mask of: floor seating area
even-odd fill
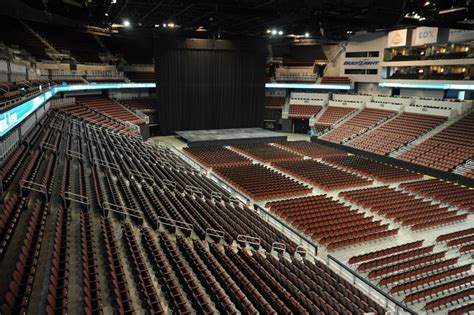
[[[248,196],[255,200],[264,200],[305,194],[310,193],[312,189],[289,178],[265,166],[257,164],[253,164],[249,165],[243,165],[231,167],[220,167],[214,168],[214,172],[221,177]]]
[[[372,181],[328,165],[314,160],[296,160],[292,161],[285,161],[272,163],[272,165],[278,169],[299,179],[324,190],[336,190],[354,187],[364,186],[372,184]]]
[[[474,132],[474,113],[470,113],[430,138],[404,152],[396,158],[403,160],[444,171],[448,171],[463,163],[470,158],[474,156],[474,139],[471,137]]]
[[[191,148],[187,147],[182,150],[189,155],[194,159],[206,167],[227,166],[239,165],[248,164],[252,164],[252,161],[248,158],[227,148],[218,146],[204,146],[200,147],[193,147]]]
[[[292,142],[275,143],[274,145],[300,154],[314,158],[320,158],[342,156],[347,156],[348,154],[344,151],[339,150],[331,147],[320,144],[310,142],[306,141],[290,141]]]
[[[293,152],[288,151],[272,145],[264,143],[258,143],[254,144],[244,144],[234,145],[230,147],[236,151],[244,154],[265,163],[282,161],[291,160],[298,160],[303,158],[303,156]]]
[[[403,302],[409,305],[420,304],[422,310],[437,313],[446,313],[446,307],[458,306],[459,309],[470,308],[464,302],[472,293],[469,288],[474,278],[471,272],[471,264],[460,263],[459,257],[450,258],[445,251],[434,250],[434,245],[423,246],[424,241],[420,240],[356,256],[349,259],[349,264],[360,273],[388,290],[394,295],[400,296]],[[457,314],[458,310],[454,309],[448,314]]]
[[[315,126],[319,128],[329,128],[345,117],[357,111],[357,109],[353,108],[342,107],[334,106],[328,106],[315,122]]]
[[[288,118],[301,119],[308,119],[315,115],[319,113],[322,108],[321,106],[307,105],[290,104],[289,107]]]
[[[102,96],[83,96],[75,98],[78,103],[103,114],[116,120],[123,122],[128,122],[135,125],[141,125],[145,123],[145,122],[130,111],[126,109],[119,104],[106,97]]]
[[[336,143],[341,143],[345,142],[351,138],[364,133],[375,126],[380,124],[395,114],[395,112],[386,110],[382,110],[369,108],[366,108],[336,128],[321,136],[320,138],[329,141]]]
[[[384,183],[389,183],[408,180],[421,179],[423,175],[403,169],[358,156],[346,156],[344,157],[333,157],[325,158],[324,161],[330,164],[342,167],[362,175],[375,179]]]
[[[388,224],[382,224],[380,220],[375,220],[373,216],[367,216],[362,212],[354,210],[338,201],[325,195],[320,195],[309,197],[297,198],[267,203],[266,206],[271,210],[300,230],[309,235],[320,244],[326,246],[328,250],[332,250],[396,235],[398,230],[389,230]]]
[[[469,228],[467,229],[458,231],[446,234],[441,235],[436,238],[436,242],[444,245],[450,249],[455,249],[461,254],[472,254],[474,250],[474,228]]]
[[[467,187],[445,181],[434,179],[426,180],[407,183],[402,183],[399,187],[407,191],[412,192],[425,197],[445,203],[449,203],[463,209],[466,209],[474,213],[474,190]]]
[[[347,145],[359,149],[383,155],[385,155],[405,145],[423,135],[442,123],[446,121],[446,117],[411,113],[406,113],[406,112],[388,121],[379,127],[349,142]]]
[[[353,203],[369,209],[372,212],[393,220],[394,222],[403,226],[409,226],[412,231],[422,230],[461,221],[466,220],[468,215],[457,210],[453,209],[450,205],[445,206],[427,201],[405,192],[396,190],[387,186],[379,186],[381,187],[368,188],[356,190],[339,192],[339,196]]]

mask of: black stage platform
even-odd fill
[[[287,141],[287,136],[276,132],[265,130],[261,128],[237,128],[233,129],[219,129],[205,130],[183,131],[176,131],[176,134],[187,143],[189,147],[209,145],[227,145],[249,143],[257,143],[280,142]]]

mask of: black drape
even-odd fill
[[[216,129],[231,128],[260,127],[263,123],[263,109],[265,82],[265,60],[264,47],[261,42],[238,42],[197,39],[157,39],[155,52],[157,84],[157,97],[160,111],[159,116],[160,127],[163,134],[167,135],[180,130]]]

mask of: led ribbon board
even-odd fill
[[[350,84],[316,84],[294,83],[266,83],[265,86],[267,88],[284,88],[305,89],[310,89],[331,90],[350,90],[351,88]]]
[[[399,82],[401,83],[395,82],[381,82],[377,85],[380,87],[395,88],[407,88],[430,89],[436,89],[449,90],[447,89],[456,90],[474,90],[474,84],[453,84],[431,83],[409,83]]]
[[[57,93],[63,92],[80,91],[110,89],[128,89],[151,88],[155,88],[157,83],[105,83],[103,84],[86,84],[64,85],[54,87],[38,96],[3,113],[0,113],[0,138],[2,137],[24,120],[38,108],[44,104]],[[283,88],[306,89],[337,90],[347,90],[351,89],[351,86],[347,84],[315,84],[293,83],[266,83],[265,88]]]
[[[156,83],[116,83],[112,84],[89,84],[67,85],[53,87],[53,88],[3,113],[0,113],[0,138],[2,137],[24,120],[38,108],[44,104],[57,93],[62,92],[109,89],[122,89],[145,88],[152,88],[156,87]]]

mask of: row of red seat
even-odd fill
[[[324,161],[331,164],[342,167],[365,176],[370,177],[382,182],[387,183],[409,180],[423,178],[422,174],[415,173],[408,170],[393,166],[382,163],[359,156],[336,157],[325,158]]]
[[[216,146],[204,146],[200,147],[186,147],[182,150],[200,163],[207,167],[223,166],[227,166],[247,164],[251,164],[253,162],[248,158],[243,156],[231,150],[224,147]]]
[[[458,165],[463,163],[474,155],[474,139],[471,138],[474,131],[474,113],[471,113],[452,124],[440,132],[398,156],[399,159],[426,166],[446,171],[454,168]]]
[[[396,112],[385,110],[376,109],[370,108],[366,108],[354,116],[343,123],[336,128],[331,130],[319,138],[336,143],[342,143],[348,140],[365,132],[388,119]]]
[[[233,145],[232,148],[233,149],[265,163],[282,161],[303,159],[303,156],[280,148],[269,144],[263,143],[258,143],[254,144],[245,144]]]
[[[316,143],[305,141],[293,141],[289,142],[275,143],[274,145],[303,155],[315,158],[319,158],[341,156],[347,156],[348,154],[344,151],[339,150],[331,147]]]
[[[122,231],[127,249],[127,257],[132,267],[137,288],[142,294],[142,302],[145,308],[149,313],[156,314],[165,314],[165,311],[159,299],[158,294],[154,286],[153,280],[146,266],[146,262],[144,257],[141,253],[139,246],[132,229],[128,223],[124,223],[122,226]]]
[[[308,119],[312,117],[313,116],[318,114],[322,108],[322,106],[315,105],[311,105],[289,104],[288,118],[299,119]]]
[[[10,241],[17,227],[18,223],[21,213],[24,209],[25,203],[26,198],[17,196],[19,195],[12,193],[6,201],[4,205],[2,213],[0,215],[0,258],[2,258],[6,252],[10,243]]]
[[[32,292],[33,282],[35,278],[37,269],[39,255],[43,239],[47,215],[49,211],[48,206],[37,201],[34,205],[29,218],[23,240],[14,271],[10,275],[11,279],[8,285],[8,290],[4,297],[4,303],[1,307],[2,313],[6,315],[19,314],[26,314],[29,304],[29,300]]]
[[[312,160],[296,160],[292,161],[285,161],[272,163],[273,166],[282,171],[320,188],[326,190],[334,190],[371,185],[372,181],[328,165]]]
[[[363,135],[348,143],[347,145],[359,149],[364,150],[383,155],[385,155],[399,148],[416,139],[437,126],[446,120],[446,117],[427,115],[406,112],[388,121],[381,126]]]
[[[394,188],[390,188],[386,186],[370,188],[357,190],[340,192],[339,196],[364,207],[368,208],[373,212],[383,215],[388,218],[393,218],[396,222],[400,222],[404,225],[410,225],[412,230],[418,230],[454,222],[465,220],[468,216],[464,214],[459,214],[457,210],[450,211],[448,207],[442,207],[438,204],[434,205],[429,201],[425,201],[422,199],[418,199],[414,196],[402,191],[398,191]]]
[[[102,303],[102,295],[100,281],[100,277],[97,260],[96,248],[96,244],[94,240],[94,231],[91,220],[90,215],[84,212],[81,212],[80,219],[80,229],[81,251],[82,274],[83,278],[82,284],[84,289],[84,297],[83,302],[85,314],[94,314],[101,315],[103,314]]]
[[[426,304],[425,309],[428,310],[433,310],[438,309],[443,306],[448,304],[455,303],[458,301],[462,301],[463,302],[467,300],[471,300],[473,295],[474,295],[474,288],[470,288],[438,299],[430,302]]]
[[[71,219],[71,214],[69,209],[57,208],[57,214],[51,263],[51,269],[49,288],[45,312],[49,315],[60,314],[67,314],[68,302],[69,265],[69,247]]]
[[[83,96],[75,98],[77,102],[85,106],[101,113],[116,120],[123,122],[128,122],[135,125],[143,125],[145,122],[137,116],[130,111],[126,109],[119,104],[106,97],[102,96]]]
[[[275,171],[261,165],[255,164],[250,165],[244,165],[232,167],[218,167],[214,169],[215,173],[223,178],[238,189],[255,200],[273,199],[310,193],[312,189],[289,178],[280,174]]]
[[[109,285],[117,311],[121,314],[134,314],[134,307],[131,298],[128,286],[128,283],[120,255],[120,251],[115,239],[111,221],[107,218],[101,217],[100,224],[101,232],[103,240],[106,259],[106,267],[108,275],[107,276],[109,283]]]
[[[418,256],[431,253],[434,249],[434,245],[430,246],[417,248],[406,251],[388,256],[387,256],[359,264],[357,268],[359,270],[368,270],[380,267],[396,262],[401,261]]]
[[[75,117],[88,123],[103,127],[109,128],[115,132],[127,134],[132,135],[137,135],[137,132],[128,128],[120,122],[97,111],[94,111],[82,105],[78,104],[68,105],[59,107],[58,110],[67,114]]]
[[[143,99],[120,99],[119,102],[124,105],[133,110],[139,111],[145,114],[149,115],[153,115],[158,113],[157,102],[156,98],[147,98]]]
[[[418,248],[423,245],[424,240],[416,241],[396,246],[387,248],[380,250],[367,253],[352,257],[348,260],[349,264],[353,264],[382,257],[389,255],[398,253],[407,250]]]
[[[426,197],[428,197],[438,201],[452,204],[462,208],[468,209],[470,211],[474,211],[474,190],[470,189],[470,188],[453,183],[436,179],[425,180],[400,184],[399,187]]]
[[[330,127],[345,117],[351,114],[356,112],[358,110],[355,108],[344,107],[332,106],[328,106],[322,114],[315,122],[315,126],[319,126],[327,128]]]
[[[473,275],[465,277],[441,284],[407,295],[404,300],[407,303],[416,301],[442,292],[448,290],[454,289],[457,287],[471,283],[474,281],[474,277]]]

